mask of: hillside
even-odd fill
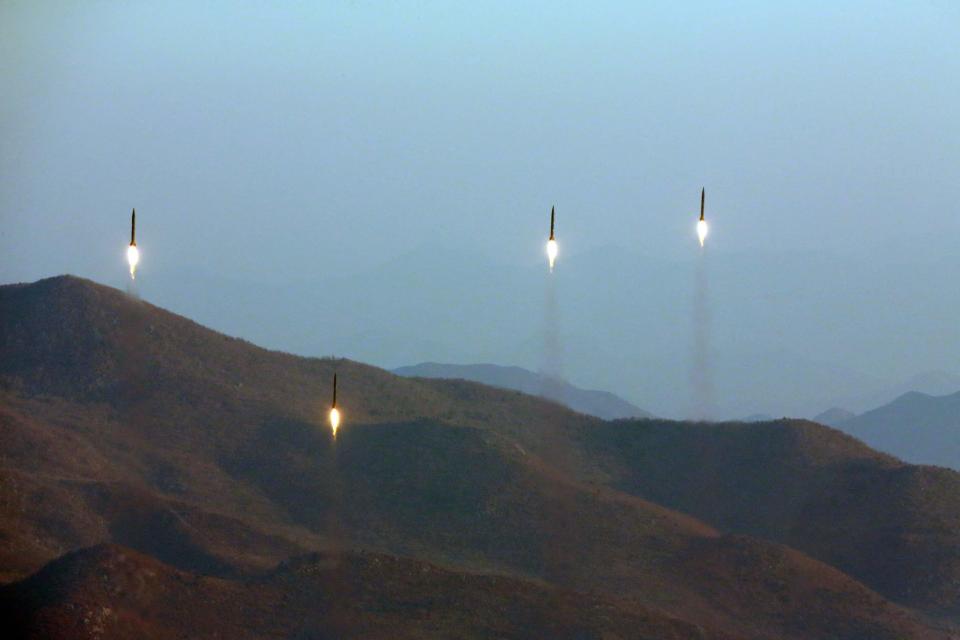
[[[893,454],[915,464],[938,465],[960,471],[960,392],[942,396],[934,396],[916,392],[911,392],[903,395],[888,404],[855,417],[842,423],[842,429],[879,450]]]
[[[653,640],[720,640],[728,637],[707,632],[653,610],[505,576],[453,572],[421,561],[371,553],[317,554],[293,559],[268,574],[247,580],[214,578],[178,570],[129,549],[108,544],[68,554],[23,582],[0,589],[0,615],[12,624],[6,629],[16,637],[50,640],[83,637],[117,639],[207,637],[254,638],[258,637],[404,639],[431,637],[484,638],[553,638],[614,637]]]
[[[469,380],[492,386],[519,391],[531,395],[543,397],[560,403],[578,412],[608,420],[627,418],[649,418],[654,416],[644,410],[609,392],[582,389],[564,381],[518,367],[487,364],[463,365],[432,363],[421,364],[393,369],[393,373],[406,377],[414,377]]]
[[[692,515],[724,531],[735,531],[784,543],[843,570],[891,598],[943,615],[960,615],[960,474],[944,469],[907,465],[892,457],[876,452],[848,436],[810,422],[784,420],[772,423],[687,424],[650,421],[631,424],[614,423],[583,430],[581,438],[595,460],[609,475],[612,487]]]
[[[351,361],[306,359],[256,348],[89,281],[66,277],[0,288],[0,558],[4,579],[17,581],[68,551],[107,542],[122,544],[182,571],[238,586],[229,598],[248,598],[250,585],[290,557],[313,553],[387,553],[439,565],[455,573],[499,574],[621,602],[630,616],[654,610],[721,635],[758,638],[944,638],[904,604],[930,614],[952,616],[957,584],[955,534],[957,478],[900,463],[831,430],[805,422],[712,426],[652,421],[606,423],[529,396],[463,381],[408,379]],[[333,371],[338,372],[345,424],[335,444],[324,422]],[[845,503],[863,504],[862,509],[836,521]],[[883,506],[879,533],[867,510]],[[840,532],[845,544],[830,544]]]

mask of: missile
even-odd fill
[[[700,217],[697,226],[697,233],[701,248],[702,246],[703,248],[705,239],[708,233],[708,226],[705,220],[704,214],[705,206],[705,188],[702,188],[701,195],[701,204]]]
[[[136,270],[140,257],[135,238],[135,224],[136,220],[135,215],[135,210],[133,208],[131,218],[131,240],[127,250],[127,257],[130,271],[131,279],[135,279]]]
[[[555,217],[555,207],[551,207],[550,235],[547,244],[547,252],[550,271],[553,272],[554,265],[558,252],[558,247],[554,237]]]
[[[331,410],[330,408],[329,417],[333,438],[336,438],[338,429],[340,424],[340,413],[337,407],[337,375],[335,372],[333,379],[333,392]]]

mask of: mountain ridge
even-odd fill
[[[740,448],[742,460],[798,460],[788,467],[813,479],[816,468],[830,471],[820,485],[834,496],[850,496],[847,486],[826,480],[865,461],[881,469],[906,469],[924,483],[929,476],[822,426],[790,421],[745,426],[639,421],[605,422],[523,394],[457,380],[410,380],[353,361],[307,359],[261,349],[89,281],[62,278],[0,290],[0,408],[3,483],[0,498],[0,535],[10,543],[1,559],[7,580],[21,579],[67,551],[107,541],[127,545],[183,570],[231,581],[260,573],[291,556],[356,548],[404,555],[459,568],[531,577],[569,589],[625,598],[720,633],[757,638],[811,638],[836,627],[843,638],[943,637],[901,603],[938,615],[953,615],[940,604],[954,582],[951,539],[943,537],[945,568],[916,599],[906,599],[870,572],[880,559],[867,553],[858,565],[848,546],[794,550],[775,538],[787,528],[769,500],[759,500],[772,540],[755,537],[743,516],[720,521],[671,485],[698,466],[704,469],[689,488],[712,486],[721,475],[716,463]],[[346,421],[335,444],[324,422],[332,372],[342,376],[340,403]],[[788,482],[783,476],[736,475],[751,492]],[[914,585],[928,567],[917,553],[905,555],[902,568]],[[661,470],[646,472],[641,452],[662,454]],[[920,524],[934,517],[923,503],[906,502]],[[861,535],[865,523],[853,517],[844,522],[848,536]],[[944,526],[960,512],[944,502]],[[650,447],[621,448],[654,436]],[[810,588],[834,595],[826,600],[812,598]],[[735,506],[739,503],[722,491],[715,496]],[[824,562],[847,562],[846,573]],[[942,477],[947,488],[956,487],[956,477]],[[889,518],[903,518],[895,505]]]
[[[392,373],[406,377],[463,379],[502,388],[510,389],[556,401],[576,411],[608,420],[630,418],[653,418],[652,414],[610,392],[580,388],[564,380],[533,372],[518,366],[506,366],[487,363],[469,364],[447,364],[430,362],[390,369]]]
[[[937,465],[960,471],[960,392],[947,395],[933,395],[910,390],[887,404],[844,421],[840,426],[845,431],[869,443],[878,449],[886,451],[917,464]]]

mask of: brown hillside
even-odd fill
[[[564,588],[617,598],[727,633],[758,638],[858,638],[941,637],[913,616],[823,563],[758,539],[720,537],[713,528],[677,511],[667,498],[676,481],[664,472],[660,497],[651,500],[629,483],[635,462],[607,447],[619,437],[634,438],[636,423],[604,423],[524,395],[465,382],[405,379],[353,362],[299,358],[256,348],[104,287],[73,278],[57,278],[30,285],[0,288],[0,451],[0,532],[7,552],[0,556],[6,576],[21,577],[68,550],[108,541],[128,545],[178,568],[245,585],[284,558],[310,551],[362,548],[419,557],[443,565],[545,580]],[[333,370],[342,377],[340,401],[348,421],[335,445],[323,421]],[[714,436],[705,433],[702,446],[709,451]],[[759,433],[758,452],[770,451]],[[690,463],[676,456],[674,470]]]
[[[9,623],[7,637],[52,640],[87,637],[115,639],[206,637],[253,638],[257,637],[406,639],[423,638],[632,638],[654,640],[707,640],[728,638],[641,607],[502,576],[450,572],[425,562],[377,554],[328,554],[299,558],[256,580],[217,579],[178,570],[129,549],[108,544],[75,552],[48,565],[28,580],[0,589],[0,612]]]
[[[593,459],[610,475],[610,486],[695,516],[721,529],[777,540],[834,565],[895,600],[948,616],[960,615],[960,474],[940,468],[912,466],[874,451],[849,436],[814,423],[788,420],[771,423],[689,424],[650,421],[609,423],[582,431],[581,441],[594,455]]]

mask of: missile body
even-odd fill
[[[555,261],[558,253],[558,249],[554,234],[555,220],[555,207],[551,207],[550,235],[547,244],[547,253],[550,271],[553,271]]]
[[[131,240],[127,250],[127,258],[129,265],[131,279],[135,279],[136,269],[140,259],[139,251],[136,244],[135,235],[135,224],[136,220],[135,215],[135,209],[133,209],[131,217]]]
[[[337,399],[336,395],[337,391],[337,376],[335,372],[333,380],[333,390],[332,405],[329,412],[329,420],[333,438],[336,439],[341,420],[340,412],[337,408]]]
[[[701,206],[700,217],[696,228],[700,246],[703,248],[705,240],[709,230],[704,216],[705,204],[705,188],[702,188],[701,195]]]

